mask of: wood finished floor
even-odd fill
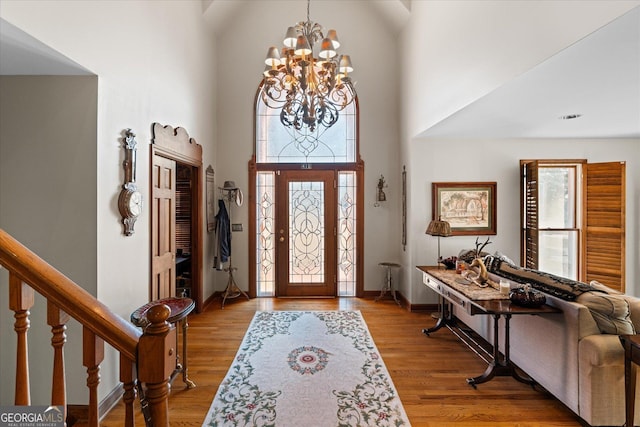
[[[202,313],[189,316],[189,375],[197,385],[196,389],[187,390],[179,377],[174,381],[169,402],[171,426],[201,426],[213,398],[235,355],[250,322],[256,310],[360,310],[388,369],[410,420],[413,426],[472,426],[476,427],[527,426],[582,426],[579,418],[557,400],[543,391],[536,390],[509,377],[498,377],[474,389],[467,384],[465,378],[480,375],[486,368],[486,364],[445,328],[428,337],[421,333],[422,328],[435,325],[435,320],[427,313],[412,313],[398,306],[391,300],[374,301],[369,299],[345,298],[337,299],[254,299],[249,301],[240,298],[229,302],[221,309],[219,300],[214,301]],[[119,404],[103,418],[101,426],[122,426],[124,408]],[[136,402],[136,426],[145,426]]]

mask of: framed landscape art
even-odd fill
[[[432,187],[433,220],[439,218],[450,223],[452,235],[495,235],[497,231],[496,208],[496,182],[443,182],[439,183],[433,182]]]

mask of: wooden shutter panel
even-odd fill
[[[596,280],[614,289],[624,292],[625,286],[625,162],[612,162],[610,163],[595,163],[586,165],[586,187],[585,260],[583,264],[583,278],[587,281]]]
[[[523,222],[523,245],[522,264],[527,268],[538,269],[538,237],[539,233],[538,224],[538,206],[538,161],[532,161],[524,165],[523,190],[524,215]]]
[[[191,240],[192,204],[192,191],[191,187],[192,173],[190,166],[177,164],[176,195],[176,222],[175,226],[176,242],[176,250],[180,249],[185,253],[191,253],[191,248],[192,244]]]

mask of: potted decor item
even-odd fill
[[[534,308],[542,306],[546,302],[546,298],[543,293],[533,289],[530,284],[525,284],[524,286],[514,289],[510,293],[510,299],[514,304],[525,307]]]

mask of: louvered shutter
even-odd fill
[[[539,236],[538,221],[539,217],[538,212],[539,205],[538,200],[538,161],[532,161],[524,165],[523,201],[524,205],[523,232],[523,258],[522,263],[527,268],[538,269],[538,234]]]
[[[586,164],[586,183],[585,262],[583,262],[583,278],[587,281],[596,280],[614,289],[624,292],[625,286],[625,162]]]

